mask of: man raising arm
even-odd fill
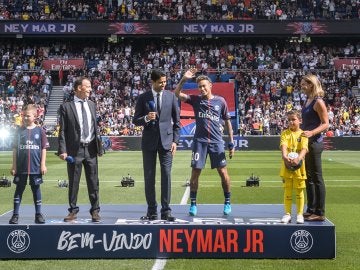
[[[212,83],[210,78],[204,75],[199,75],[196,79],[200,95],[188,95],[181,92],[184,83],[195,76],[197,70],[191,67],[183,76],[175,90],[175,94],[180,100],[189,104],[193,107],[195,117],[196,125],[192,149],[192,157],[191,164],[192,170],[190,182],[190,196],[191,204],[189,214],[194,217],[197,213],[197,205],[196,203],[199,177],[206,162],[207,154],[209,154],[211,163],[211,169],[216,168],[221,179],[225,199],[223,212],[225,216],[231,214],[230,194],[230,178],[227,172],[225,151],[222,137],[223,135],[224,124],[229,133],[229,156],[231,159],[234,154],[233,133],[227,103],[223,97],[212,94]]]

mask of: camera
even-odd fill
[[[67,180],[58,180],[58,187],[63,188],[67,188],[68,187],[68,183]]]
[[[11,181],[7,179],[5,175],[4,174],[0,180],[0,187],[11,187]]]
[[[130,175],[129,173],[128,176],[122,178],[121,182],[121,186],[124,187],[134,187],[135,180],[134,182],[134,180]]]
[[[259,185],[260,180],[258,176],[255,176],[253,173],[246,181],[246,186],[249,187],[258,187]]]

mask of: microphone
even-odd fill
[[[70,164],[74,163],[75,161],[73,157],[72,156],[68,156],[65,158],[65,162],[66,161]]]
[[[157,112],[156,107],[156,105],[154,101],[152,100],[151,99],[148,103],[150,111],[153,112]],[[156,120],[151,120],[152,124],[155,125]]]

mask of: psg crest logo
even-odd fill
[[[305,253],[309,251],[312,248],[313,244],[313,238],[311,234],[308,231],[304,230],[296,230],[292,235],[290,239],[290,243],[293,250],[299,253]]]
[[[302,29],[304,33],[311,33],[313,30],[313,25],[310,23],[303,23],[302,25]]]
[[[127,33],[132,33],[135,31],[135,27],[134,24],[130,23],[125,23],[124,27],[124,31]]]
[[[7,243],[8,247],[12,252],[17,253],[21,253],[27,250],[30,245],[30,238],[27,232],[24,231],[19,229],[20,230],[15,230],[10,233],[7,238]]]

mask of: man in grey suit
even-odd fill
[[[101,219],[99,213],[100,209],[99,202],[99,192],[98,163],[97,156],[102,154],[101,144],[98,140],[100,139],[97,128],[96,113],[96,107],[95,103],[88,99],[92,90],[90,80],[81,76],[74,83],[74,100],[66,102],[60,106],[60,118],[59,145],[58,152],[60,159],[67,161],[67,168],[69,183],[68,195],[69,203],[69,213],[64,219],[65,222],[76,220],[79,209],[77,205],[77,197],[79,189],[79,184],[81,176],[82,168],[84,166],[89,198],[91,205],[90,212],[93,222],[99,222]]]
[[[175,153],[179,139],[180,124],[179,107],[177,99],[172,92],[164,90],[166,85],[166,74],[159,70],[153,70],[151,74],[152,90],[144,93],[139,96],[136,104],[133,122],[136,125],[144,127],[142,137],[142,144],[143,164],[145,187],[145,193],[147,204],[147,212],[145,216],[141,217],[142,220],[154,220],[158,218],[157,211],[157,205],[155,187],[155,178],[157,154],[158,154],[161,168],[161,219],[174,222],[175,218],[171,214],[170,202],[171,190],[171,170],[173,157]]]

